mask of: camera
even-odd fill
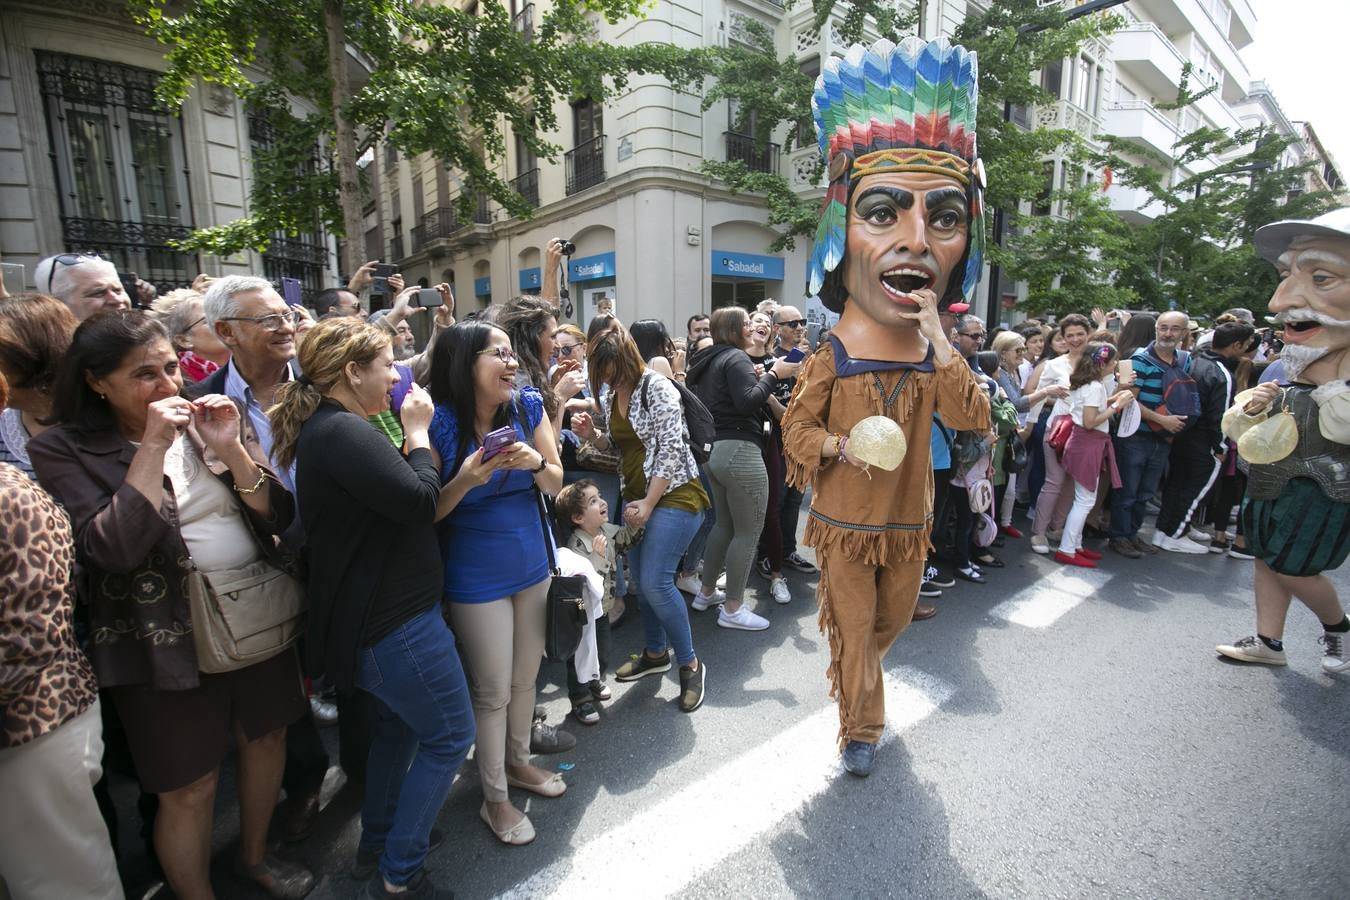
[[[421,308],[429,308],[443,306],[444,300],[439,290],[435,288],[421,288],[411,299],[410,306]]]
[[[576,253],[576,246],[571,240],[560,240],[560,251],[562,255],[570,257]]]

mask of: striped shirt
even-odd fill
[[[1131,357],[1135,378],[1135,385],[1139,390],[1138,401],[1150,410],[1155,410],[1163,403],[1164,363],[1153,353],[1153,343],[1146,347],[1137,349]],[[1177,350],[1176,359],[1182,372],[1189,373],[1191,366],[1190,354]]]

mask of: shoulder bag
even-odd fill
[[[204,573],[193,562],[187,580],[198,670],[209,675],[245,668],[266,660],[289,648],[301,634],[306,603],[303,588],[297,580],[263,558],[242,568]]]
[[[545,656],[549,661],[564,661],[574,655],[581,640],[582,630],[588,621],[583,595],[585,576],[563,576],[556,563],[552,533],[548,527],[543,494],[535,487],[542,533],[547,554],[551,579],[547,598],[546,615]]]

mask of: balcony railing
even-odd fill
[[[419,224],[413,227],[410,232],[412,252],[415,254],[423,250],[427,245],[436,240],[450,237],[455,229],[455,210],[451,207],[441,207],[423,215]]]
[[[753,137],[729,131],[724,133],[726,161],[739,161],[752,171],[771,173],[777,173],[780,148],[778,144],[767,142],[757,142]]]
[[[519,175],[509,183],[513,189],[518,193],[533,207],[537,208],[539,204],[539,169],[535,168]]]
[[[1059,100],[1049,105],[1036,107],[1036,121],[1039,127],[1050,128],[1062,128],[1072,130],[1087,140],[1095,139],[1101,123],[1086,111],[1066,100]]]
[[[520,34],[528,41],[532,41],[534,34],[534,15],[535,7],[533,3],[528,3],[513,16],[512,24],[513,30]]]
[[[420,252],[435,240],[448,239],[463,229],[473,225],[490,225],[493,220],[487,196],[480,196],[467,219],[460,214],[457,205],[438,208],[424,215],[419,224],[411,229],[411,247],[414,254]]]
[[[565,153],[566,194],[570,195],[601,183],[605,180],[604,163],[604,135],[600,135]]]

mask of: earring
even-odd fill
[[[106,395],[102,393],[99,393],[98,395],[100,399],[106,401]]]

